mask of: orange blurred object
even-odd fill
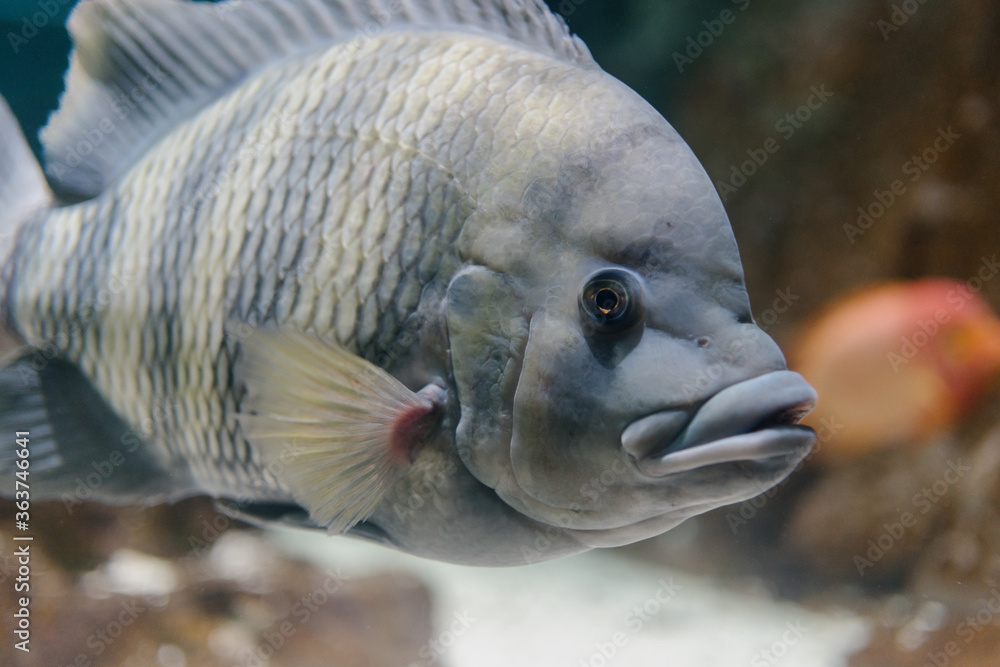
[[[821,462],[837,462],[883,447],[904,444],[920,444],[952,428],[992,386],[1000,371],[1000,321],[970,284],[948,279],[927,279],[868,288],[839,300],[809,324],[791,354],[792,364],[815,388],[820,396],[815,411],[803,421],[817,430],[821,442],[815,457]]]

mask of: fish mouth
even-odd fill
[[[718,464],[746,462],[762,462],[784,457],[793,465],[806,456],[816,439],[813,429],[796,424],[814,407],[817,397],[816,392],[799,374],[788,371],[775,371],[728,387],[709,398],[692,416],[690,410],[664,410],[634,421],[622,432],[621,445],[633,459],[639,471],[648,477],[660,478]]]

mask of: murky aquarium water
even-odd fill
[[[987,667],[1000,655],[1000,271],[1000,6],[992,2],[755,0],[6,0],[0,10],[0,665],[35,667],[478,667],[505,666]]]

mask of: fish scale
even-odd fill
[[[421,287],[443,271],[445,279],[460,263],[441,254],[457,239],[464,211],[451,204],[468,190],[455,182],[455,168],[472,171],[471,164],[447,166],[419,146],[450,145],[460,136],[438,137],[443,115],[454,113],[441,97],[462,98],[473,87],[525,65],[498,60],[493,52],[455,35],[414,37],[388,34],[351,57],[336,47],[307,67],[298,59],[277,66],[176,130],[114,190],[73,214],[54,213],[32,226],[42,239],[25,234],[23,244],[43,248],[67,228],[83,231],[93,252],[75,257],[70,242],[61,247],[68,273],[81,272],[82,302],[93,301],[128,261],[147,269],[110,301],[101,316],[70,338],[89,342],[67,348],[68,358],[93,372],[98,391],[131,423],[150,422],[150,394],[157,390],[200,408],[178,410],[177,418],[155,421],[152,439],[175,461],[199,460],[194,476],[200,486],[215,492],[232,491],[234,469],[247,479],[260,479],[260,465],[237,432],[224,424],[228,411],[201,407],[240,405],[227,380],[231,373],[232,349],[215,358],[226,339],[219,319],[211,316],[227,305],[227,318],[244,321],[254,315],[258,324],[294,322],[297,327],[333,334],[342,345],[373,358],[397,339],[402,322],[415,311]],[[49,262],[19,264],[15,313],[29,342],[36,345],[67,332],[71,312],[65,307],[30,315],[31,308],[67,291],[66,284],[40,278]],[[322,192],[305,192],[316,153],[335,156]],[[307,260],[302,254],[303,242],[318,235],[324,239],[323,253]],[[317,307],[318,285],[333,279],[333,307]],[[203,137],[250,137],[212,153]],[[319,73],[337,78],[325,80],[325,96],[304,95]],[[147,323],[139,339],[130,339],[132,314],[142,312]],[[384,86],[364,86],[366,73],[385,72]],[[163,327],[170,325],[176,354],[165,355]],[[182,155],[197,155],[203,168],[192,173]],[[403,105],[396,114],[381,115],[387,100]],[[196,204],[178,212],[177,193]],[[274,135],[253,143],[272,124]],[[249,126],[240,133],[232,131],[241,119]],[[245,210],[236,202],[251,191]],[[170,372],[176,362],[184,364],[182,374]],[[281,490],[263,489],[262,495],[281,495]],[[504,108],[499,122],[513,122]],[[308,133],[313,124],[330,132]],[[238,163],[249,147],[253,157]],[[322,203],[304,204],[318,195]]]

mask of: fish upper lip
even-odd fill
[[[652,477],[660,477],[719,463],[760,460],[780,456],[805,455],[815,439],[812,429],[794,424],[811,410],[816,400],[816,393],[799,374],[788,371],[775,371],[730,386],[712,396],[695,412],[672,409],[660,411],[634,421],[622,432],[622,445],[635,461],[640,471]]]

